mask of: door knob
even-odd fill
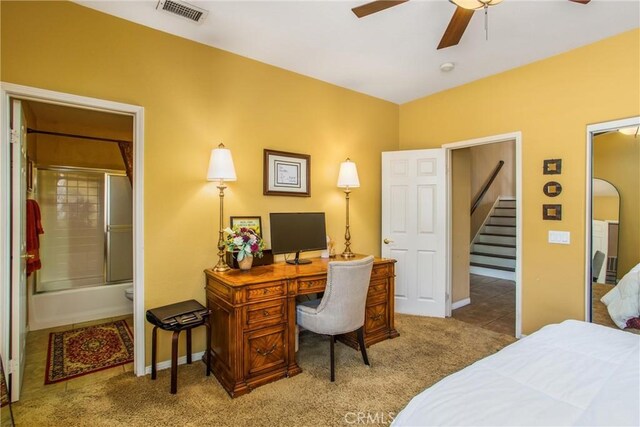
[[[393,242],[394,241],[386,238],[382,241],[386,244],[389,244]]]
[[[35,255],[33,254],[25,254],[21,255],[21,258],[26,259],[34,259],[35,257]]]

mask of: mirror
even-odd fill
[[[591,148],[591,164],[589,180],[591,180],[590,209],[590,219],[587,223],[591,246],[586,252],[588,269],[591,277],[587,276],[592,322],[617,328],[601,298],[615,287],[625,274],[640,262],[640,218],[640,191],[640,137],[637,133],[640,117],[636,117],[590,126],[589,136]],[[637,132],[623,132],[630,127]]]
[[[618,251],[619,231],[620,195],[616,187],[606,180],[595,178],[592,182],[592,279],[595,283],[617,284]]]
[[[14,426],[13,418],[7,384],[4,373],[4,369],[3,367],[2,360],[0,357],[0,425],[5,426]]]

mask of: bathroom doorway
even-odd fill
[[[24,256],[28,278],[19,280],[21,265],[10,261],[3,250],[0,300],[4,324],[1,339],[3,358],[10,359],[14,368],[10,377],[13,402],[25,395],[46,392],[54,388],[72,389],[107,378],[109,373],[132,372],[144,375],[143,259],[142,150],[143,111],[141,107],[2,83],[2,124],[11,123],[11,134],[4,132],[2,138],[11,137],[12,145],[6,144],[0,169],[0,184],[4,194],[12,193],[13,197],[2,198],[2,216],[17,226],[26,219],[28,242],[30,225],[36,230],[37,246],[26,250]],[[122,352],[106,362],[101,355],[86,370],[70,371],[63,379],[51,368],[58,350],[51,347],[53,341],[106,343],[114,333],[122,336]],[[16,233],[10,226],[0,230],[2,248],[10,248],[14,256],[17,242],[12,240]],[[59,336],[64,332],[78,333],[89,330],[92,339]],[[26,208],[21,212],[23,202],[16,205],[17,193],[24,193]],[[21,116],[23,122],[16,128],[15,116]],[[18,150],[22,152],[23,161],[16,162]],[[10,152],[14,153],[12,163],[6,160]],[[111,330],[103,324],[112,324]]]

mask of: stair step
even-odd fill
[[[515,268],[516,262],[515,257],[511,257],[495,256],[491,254],[486,255],[482,254],[470,254],[470,261],[472,264],[475,263],[497,267]]]
[[[516,215],[491,215],[491,217],[500,218],[516,218]]]
[[[517,236],[515,235],[504,234],[492,233],[480,233],[480,235],[489,236],[496,236],[507,237],[511,237],[515,238]]]
[[[494,255],[516,256],[516,249],[515,245],[505,244],[496,244],[479,242],[475,242],[472,246],[472,253],[479,253],[484,254]]]
[[[507,255],[490,253],[474,251],[469,253],[472,255],[477,255],[489,257],[505,259],[512,260],[516,260],[516,256],[511,255]]]
[[[496,266],[479,263],[471,262],[470,265],[476,267],[499,270],[511,272],[515,272],[515,268],[507,267]]]
[[[499,225],[515,227],[516,225],[516,217],[514,216],[503,216],[491,215],[485,225]]]
[[[478,242],[480,241],[476,242],[473,244],[480,245],[494,247],[511,248],[515,249],[517,246],[514,244],[493,243],[485,242]]]
[[[516,238],[512,236],[497,235],[499,236],[490,235],[484,234],[486,235],[479,234],[475,239],[474,243],[485,244],[495,244],[514,245],[515,247],[516,242]]]
[[[514,226],[504,225],[485,225],[482,230],[482,234],[493,234],[514,236],[516,235]]]

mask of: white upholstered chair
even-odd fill
[[[302,303],[297,306],[297,323],[300,327],[316,333],[330,336],[331,381],[335,380],[334,342],[337,335],[356,331],[364,363],[369,365],[364,342],[363,329],[365,318],[365,306],[374,257],[369,256],[361,260],[333,262],[329,263],[326,288],[322,298]]]

